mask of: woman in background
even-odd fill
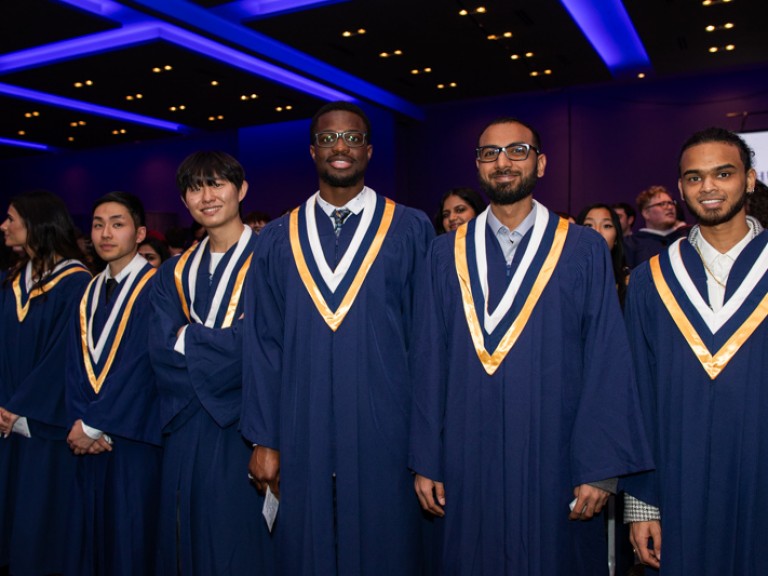
[[[440,204],[440,208],[433,220],[433,224],[438,235],[446,232],[455,230],[460,225],[474,218],[486,208],[486,204],[482,197],[473,188],[462,187],[448,190],[441,199]]]
[[[623,306],[628,278],[628,270],[624,261],[624,253],[620,222],[617,213],[606,204],[597,203],[588,206],[581,211],[576,218],[576,223],[594,229],[605,239],[611,254],[612,265],[620,303]]]
[[[9,564],[9,573],[18,576],[53,574],[62,572],[67,503],[74,473],[74,459],[66,442],[71,423],[67,421],[64,404],[64,375],[66,343],[84,289],[91,277],[76,242],[74,225],[62,200],[48,191],[32,191],[11,199],[6,218],[0,227],[7,247],[17,250],[20,259],[2,279],[0,291],[0,331],[2,338],[0,349],[0,566]]]
[[[158,268],[163,262],[171,257],[170,250],[165,242],[156,238],[148,236],[145,240],[141,242],[138,249],[138,253],[146,259],[153,267]]]

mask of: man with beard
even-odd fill
[[[768,237],[755,219],[746,215],[745,200],[754,190],[757,175],[752,167],[752,151],[739,136],[720,128],[708,128],[689,137],[679,155],[679,189],[686,204],[699,221],[687,237],[633,271],[627,301],[627,319],[645,424],[656,462],[657,470],[628,479],[626,520],[631,522],[631,540],[641,560],[664,574],[764,574],[763,548],[765,541],[762,522],[768,513],[768,441],[768,358],[765,353],[768,342]]]
[[[606,243],[595,231],[570,224],[531,198],[538,178],[544,175],[546,162],[537,132],[517,119],[503,118],[490,124],[479,137],[476,160],[480,182],[492,203],[479,217],[434,241],[425,276],[418,289],[416,325],[410,466],[415,473],[415,488],[423,508],[438,517],[441,530],[440,574],[489,576],[529,574],[594,576],[608,573],[605,525],[599,514],[620,475],[649,469],[652,465],[642,429],[636,391],[631,374],[630,355]]]
[[[259,236],[246,289],[243,435],[255,445],[249,468],[257,487],[281,496],[275,531],[279,574],[294,575],[418,575],[421,570],[420,530],[423,519],[411,487],[412,478],[407,467],[409,409],[411,396],[409,372],[415,272],[422,267],[434,231],[425,214],[396,204],[364,185],[364,177],[372,153],[370,124],[362,109],[345,102],[331,102],[318,110],[310,125],[310,152],[319,176],[319,191],[289,214],[268,224]]]

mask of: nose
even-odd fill
[[[214,191],[212,187],[205,185],[202,189],[202,198],[203,202],[209,202],[213,200],[214,198]]]
[[[513,166],[513,161],[509,159],[504,151],[500,151],[500,152],[495,162],[497,166],[504,167]]]
[[[346,151],[350,148],[349,147],[343,137],[339,136],[334,144],[332,148],[332,150],[337,151]]]

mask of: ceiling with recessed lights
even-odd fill
[[[711,72],[768,63],[768,35],[763,31],[761,1],[749,0],[310,0],[5,0],[1,5],[3,28],[0,38],[0,158],[65,150],[75,150],[307,118],[326,100],[341,99],[373,103],[412,120],[422,118],[426,106],[441,102],[528,91],[555,90],[582,85]]]

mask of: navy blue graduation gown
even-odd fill
[[[481,364],[467,325],[454,254],[456,233],[437,237],[431,248],[428,267],[418,290],[410,465],[415,472],[446,485],[445,517],[437,522],[442,533],[439,574],[449,575],[516,576],[526,574],[548,576],[573,575],[594,576],[608,573],[605,525],[601,517],[585,522],[567,520],[574,487],[649,468],[651,464],[639,416],[626,334],[619,307],[609,256],[604,240],[592,231],[571,225],[553,273],[518,338],[491,376]],[[518,314],[551,247],[558,218],[551,212],[547,231],[508,313],[490,335],[482,328],[483,347],[491,354]],[[490,311],[494,310],[509,282],[505,260],[494,236],[486,230]],[[467,249],[475,308],[482,325],[484,303],[474,264],[474,221],[468,222]],[[510,272],[516,269],[531,238],[530,231],[517,248]]]
[[[379,251],[348,313],[334,332],[324,320],[299,275],[289,236],[289,215],[269,224],[259,236],[246,293],[245,355],[243,433],[250,441],[280,450],[280,507],[275,527],[280,575],[419,575],[424,553],[420,540],[423,520],[407,466],[407,443],[410,397],[408,354],[411,341],[415,273],[422,263],[434,231],[423,213],[395,204],[393,218]],[[316,206],[317,230],[324,254],[331,270],[345,253],[362,215],[351,215],[343,227],[337,244],[330,219]],[[386,199],[377,195],[376,213],[361,251],[335,295],[320,287],[330,311],[337,311],[382,216]],[[313,279],[319,278],[308,244],[302,211],[299,215],[302,249]]]
[[[627,301],[626,316],[637,371],[643,414],[658,470],[628,479],[625,488],[631,495],[660,508],[662,527],[662,574],[728,575],[765,573],[764,547],[767,541],[763,525],[768,513],[768,353],[768,323],[764,319],[715,378],[711,379],[664,305],[655,284],[648,262],[632,272]],[[713,335],[671,271],[669,253],[659,255],[659,269],[674,298],[713,356],[733,334],[743,331],[742,324],[768,293],[768,275],[762,269],[763,276],[735,314]],[[765,231],[747,245],[734,264],[727,281],[725,304],[733,297],[768,241]],[[701,297],[707,302],[706,273],[695,249],[685,240],[669,249],[680,251],[683,263]]]
[[[3,287],[1,322],[3,341],[0,347],[0,405],[18,415],[27,417],[32,438],[26,438],[16,434],[0,442],[0,462],[10,465],[0,473],[0,499],[6,499],[7,506],[4,512],[2,539],[6,545],[12,574],[20,576],[56,573],[61,571],[63,566],[67,504],[74,475],[74,457],[66,443],[68,427],[64,401],[64,373],[69,332],[83,291],[91,275],[81,263],[73,262],[51,275],[47,280],[45,293],[31,298],[22,278],[18,285],[18,302],[11,282]]]
[[[271,539],[261,514],[263,500],[246,477],[252,448],[240,436],[239,421],[242,393],[242,298],[234,298],[236,306],[229,327],[225,321],[233,292],[242,289],[240,272],[249,270],[246,265],[256,239],[254,234],[241,256],[229,281],[213,327],[188,320],[182,301],[195,309],[201,318],[206,318],[217,286],[235,249],[235,245],[226,253],[209,280],[210,251],[201,245],[190,248],[189,255],[204,250],[198,271],[196,297],[191,303],[189,279],[190,256],[180,273],[179,284],[183,291],[183,300],[179,294],[174,274],[183,255],[165,262],[155,279],[150,298],[153,310],[150,326],[150,355],[159,388],[163,431],[163,461],[160,517],[160,574],[177,575],[269,574],[272,566]],[[187,324],[184,355],[174,350],[178,329]]]
[[[77,456],[76,479],[70,503],[66,574],[74,576],[104,575],[109,576],[152,574],[157,556],[157,510],[159,505],[161,441],[158,397],[148,350],[148,334],[150,311],[149,294],[154,268],[146,263],[138,273],[122,304],[113,329],[98,362],[92,360],[89,352],[84,352],[82,336],[87,327],[83,320],[90,317],[91,303],[96,298],[97,306],[93,323],[93,338],[98,341],[105,327],[106,320],[122,292],[127,290],[124,279],[107,303],[104,285],[97,293],[95,278],[84,296],[86,315],[82,303],[77,319],[70,332],[70,348],[66,376],[66,397],[69,422],[74,423],[78,419],[110,436],[114,450],[96,455]],[[84,354],[88,354],[91,370],[89,374]],[[119,330],[125,317],[124,331]]]

